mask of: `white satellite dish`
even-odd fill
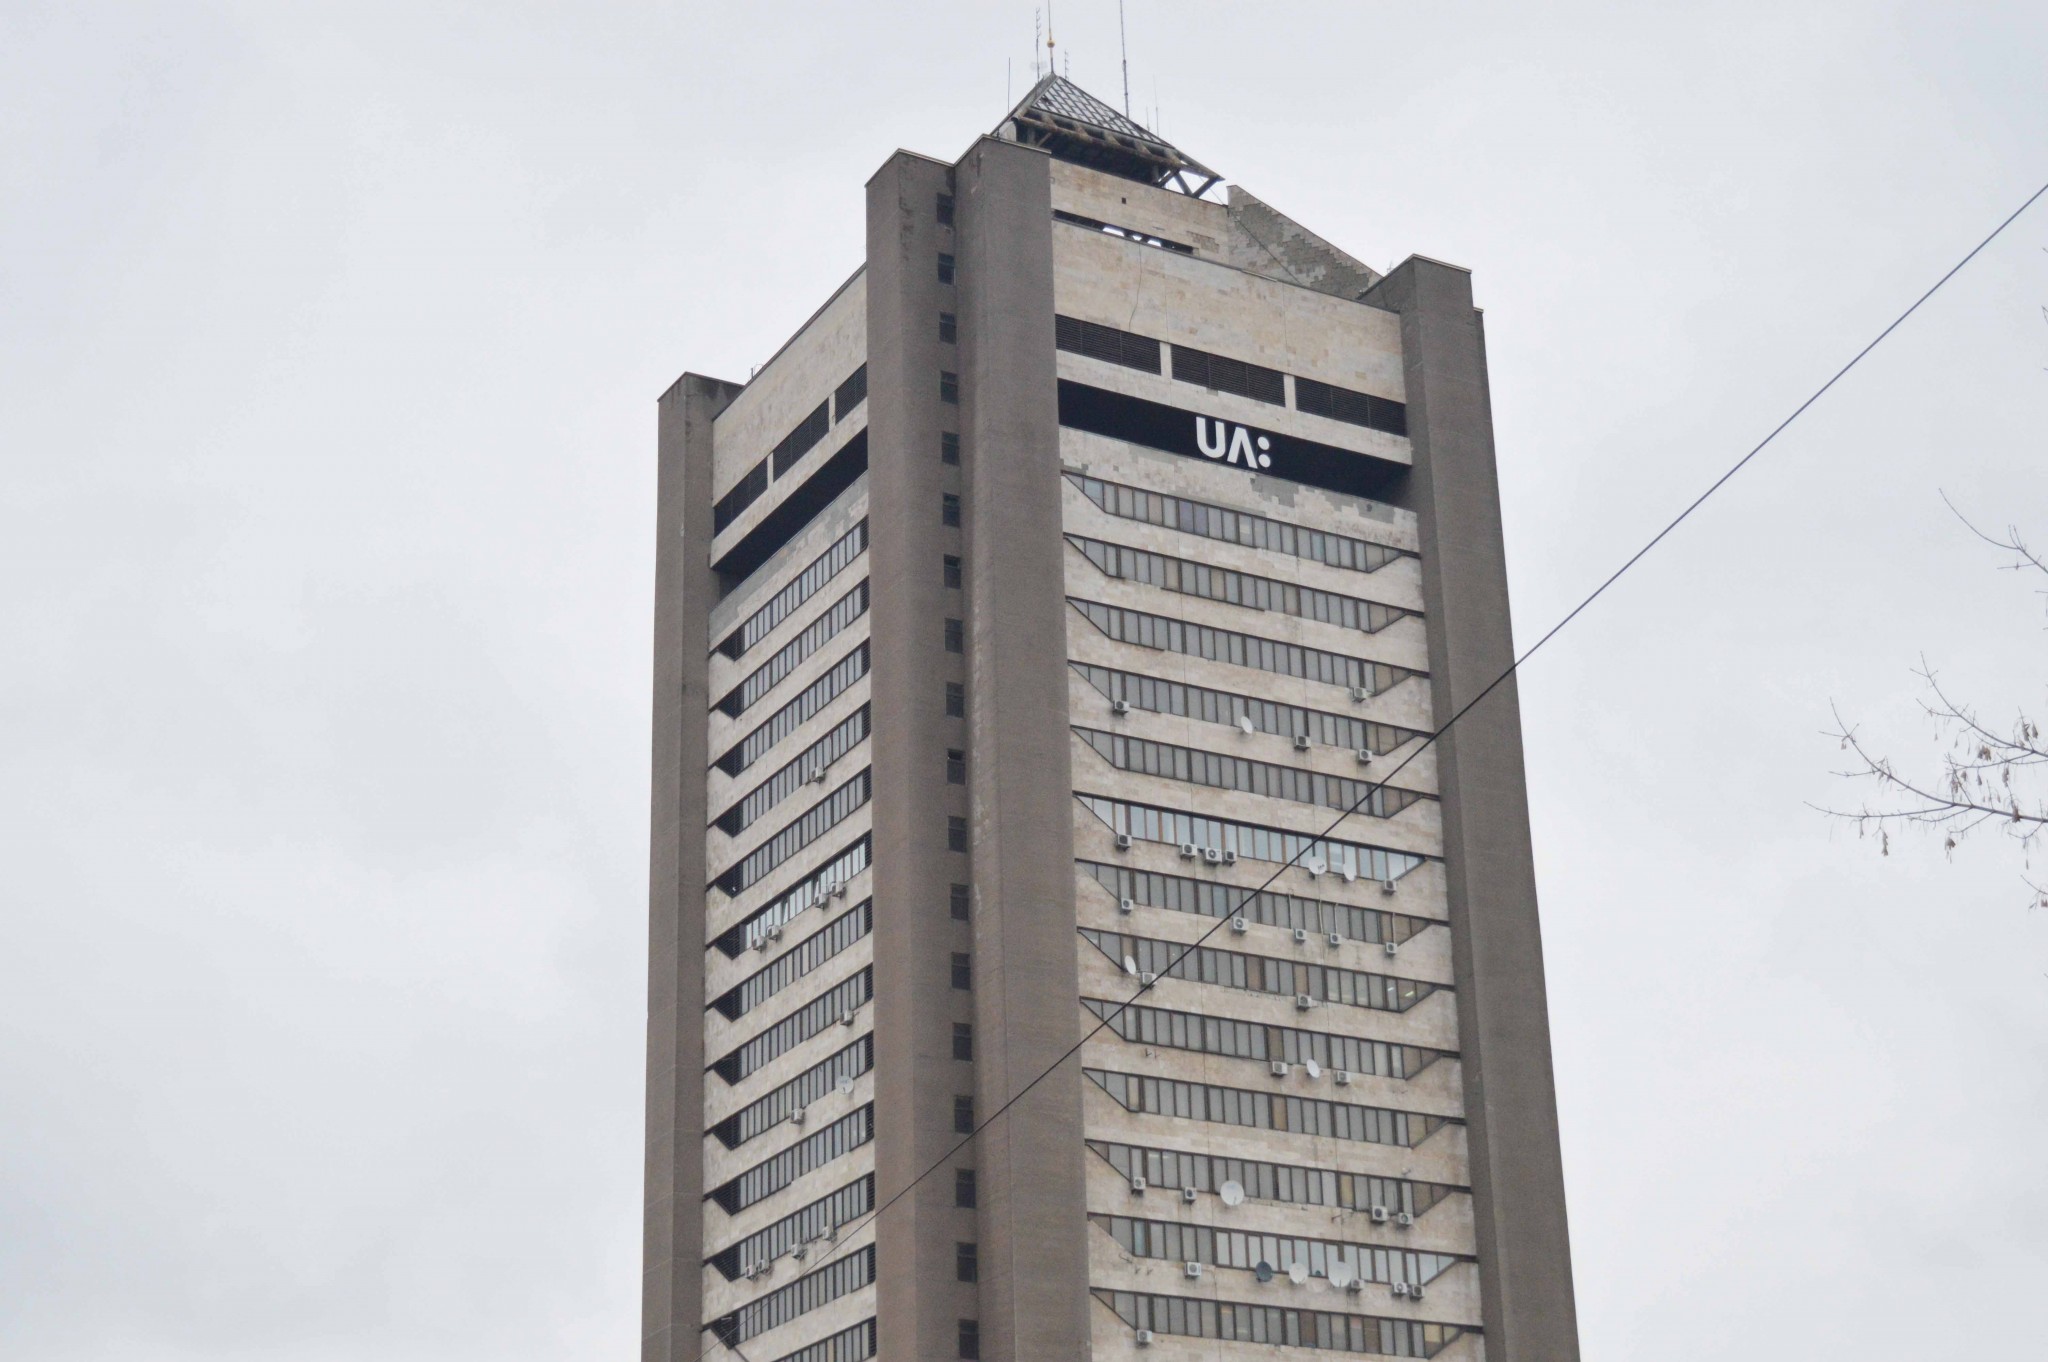
[[[1287,1269],[1289,1281],[1298,1286],[1303,1284],[1307,1281],[1309,1274],[1307,1266],[1300,1262],[1296,1262]]]
[[[1308,1077],[1313,1080],[1321,1077],[1321,1067],[1312,1059],[1304,1061],[1304,1068]]]
[[[1319,876],[1327,870],[1327,863],[1319,859],[1308,859],[1303,861],[1303,867],[1313,876]]]
[[[1225,1180],[1219,1188],[1219,1196],[1225,1206],[1234,1207],[1241,1204],[1245,1198],[1245,1194],[1243,1186],[1235,1180]]]
[[[1124,958],[1124,967],[1128,975],[1135,977],[1139,974],[1139,970],[1134,958],[1127,954]]]
[[[1331,1287],[1340,1290],[1348,1287],[1356,1278],[1356,1272],[1348,1262],[1338,1260],[1332,1262],[1328,1271],[1328,1280]]]
[[[1347,883],[1356,881],[1357,873],[1355,869],[1348,865],[1346,865],[1341,872],[1344,879]]]
[[[855,1088],[855,1081],[851,1076],[841,1075],[836,1082],[837,1091],[843,1096],[850,1095]]]
[[[1255,731],[1253,721],[1247,716],[1240,716],[1237,720],[1237,725],[1243,733],[1249,735]]]

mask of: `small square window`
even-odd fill
[[[937,257],[937,273],[938,281],[943,284],[950,284],[954,282],[955,268],[955,263],[953,255],[946,253],[939,253]]]
[[[954,952],[951,956],[951,978],[952,988],[963,990],[972,990],[972,962],[970,953]]]
[[[957,323],[955,314],[947,313],[940,313],[939,318],[939,338],[941,342],[951,344],[957,342]]]
[[[964,1282],[974,1282],[978,1280],[978,1255],[977,1244],[970,1242],[957,1242],[956,1247],[956,1275],[958,1280]]]
[[[970,895],[969,886],[965,884],[955,883],[950,886],[949,912],[952,919],[963,922],[969,920],[970,912]]]
[[[960,400],[958,374],[948,371],[941,371],[939,389],[940,401],[956,405]]]
[[[948,717],[965,717],[965,704],[964,683],[948,682],[945,686],[945,712]]]
[[[980,1350],[978,1320],[958,1320],[958,1331],[959,1357],[963,1359],[980,1359]]]
[[[944,645],[947,652],[958,654],[964,653],[964,625],[961,620],[948,618],[944,624]]]
[[[974,1099],[970,1096],[961,1095],[954,1098],[953,1107],[953,1129],[955,1133],[970,1134],[975,1130],[974,1107]]]
[[[939,193],[936,197],[936,219],[939,225],[948,226],[954,225],[954,199],[951,194]]]
[[[968,851],[968,840],[967,819],[962,816],[948,816],[947,837],[949,851],[964,852]]]
[[[963,750],[949,749],[947,753],[946,766],[946,779],[949,784],[963,785],[967,784],[966,755]]]
[[[952,1054],[956,1060],[973,1061],[972,1025],[968,1023],[953,1023]]]
[[[956,527],[961,526],[961,498],[956,494],[945,492],[942,496],[942,525]]]
[[[956,465],[960,464],[960,438],[956,432],[942,432],[941,437],[941,460],[943,464]]]
[[[977,1204],[976,1173],[971,1169],[955,1169],[955,1206],[963,1208],[974,1208]]]
[[[962,565],[959,556],[947,555],[943,559],[943,571],[944,585],[948,588],[960,588],[962,584]]]

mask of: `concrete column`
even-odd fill
[[[984,137],[956,168],[967,488],[971,758],[974,853],[973,905],[979,1110],[994,1113],[1039,1077],[1078,1036],[1078,1008],[1061,490],[1055,366],[1050,160],[1040,151]],[[994,1362],[1087,1358],[1090,1339],[1080,1073],[1077,1057],[1046,1077],[980,1137],[982,1357]]]
[[[649,908],[649,961],[642,1328],[642,1362],[694,1362],[700,1352],[703,1204],[703,1042],[708,732],[708,616],[719,592],[708,561],[712,532],[712,422],[741,388],[716,379],[685,373],[658,404],[658,472]]]
[[[1438,744],[1446,868],[1487,1356],[1490,1362],[1574,1362],[1578,1342],[1516,685],[1510,678],[1476,706]],[[1408,419],[1414,466],[1402,501],[1418,513],[1435,719],[1440,726],[1505,670],[1514,657],[1481,315],[1473,308],[1469,271],[1412,256],[1361,299],[1401,314]]]

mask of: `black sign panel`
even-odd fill
[[[1059,424],[1179,455],[1230,465],[1315,487],[1389,502],[1407,466],[1396,462],[1062,379],[1058,384]]]

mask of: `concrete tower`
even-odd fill
[[[1061,78],[1049,77],[954,163],[898,151],[867,184],[867,261],[745,386],[687,373],[660,400],[644,1335],[646,1362],[917,1362],[1288,1356],[1296,1349],[1499,1362],[1569,1362],[1578,1355],[1516,690],[1503,684],[1427,751],[1421,738],[1495,679],[1513,657],[1482,330],[1467,271],[1416,256],[1383,277]]]

